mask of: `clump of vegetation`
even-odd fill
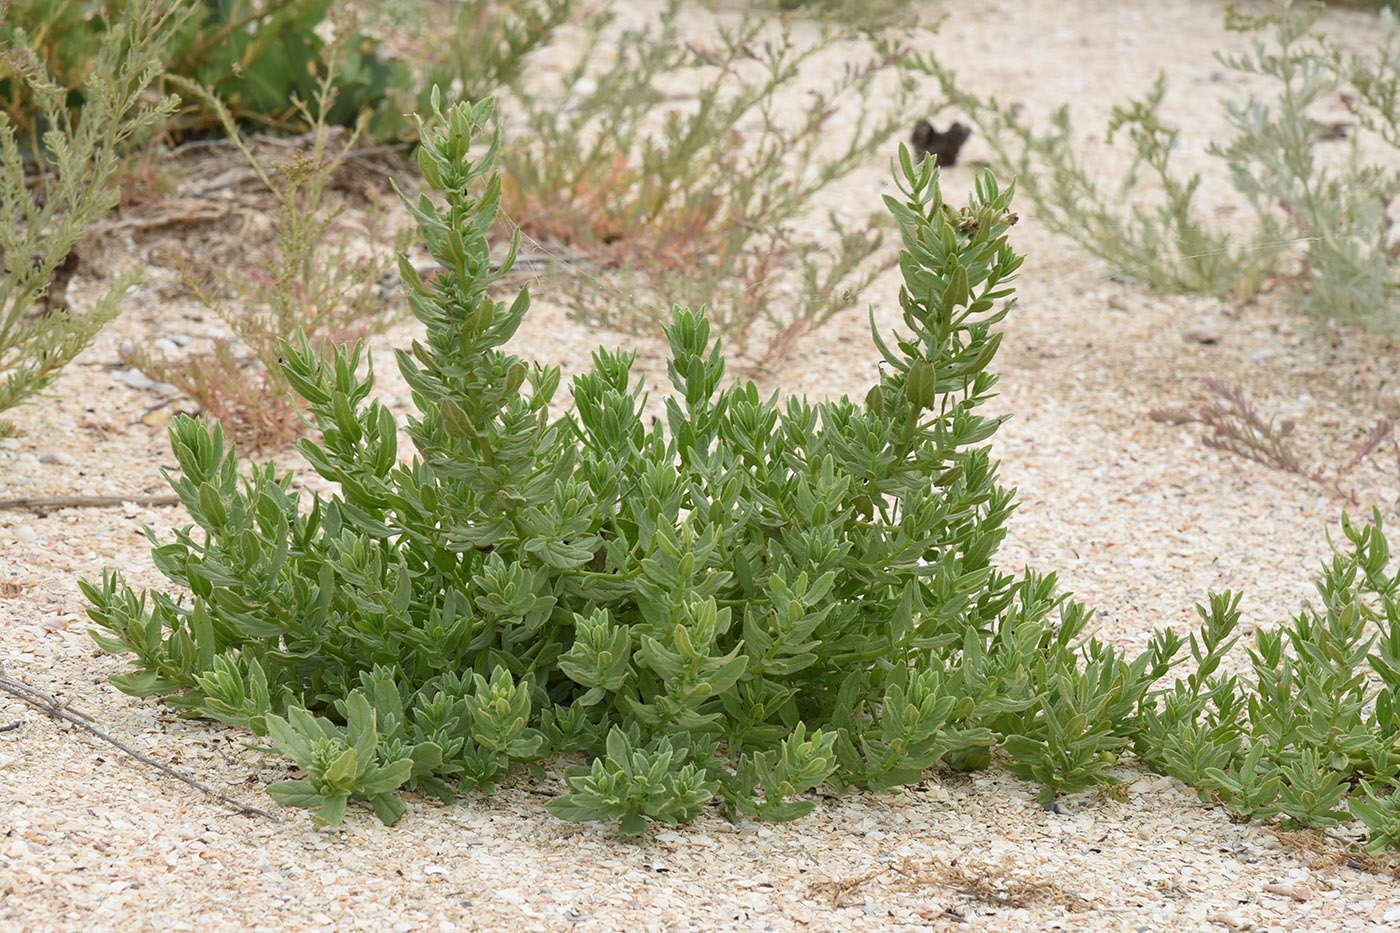
[[[557,30],[573,17],[578,7],[576,0],[458,0],[446,3],[437,0],[394,11],[400,22],[411,16],[418,22],[403,25],[425,35],[427,65],[423,77],[416,82],[421,89],[419,100],[422,110],[429,108],[432,88],[455,86],[464,99],[479,100],[519,88],[531,54],[547,47]],[[445,15],[453,27],[445,30],[439,25]],[[430,31],[422,28],[427,22],[435,25]]]
[[[1400,172],[1391,161],[1367,162],[1358,145],[1367,134],[1400,157],[1400,31],[1395,14],[1388,9],[1379,14],[1375,48],[1362,55],[1348,53],[1314,30],[1319,8],[1277,0],[1274,11],[1261,16],[1232,12],[1226,26],[1238,31],[1272,30],[1273,47],[1256,37],[1250,54],[1218,57],[1222,63],[1239,72],[1272,78],[1279,89],[1274,99],[1251,98],[1226,108],[1237,135],[1227,146],[1212,146],[1212,152],[1227,161],[1234,186],[1250,201],[1268,237],[1297,237],[1304,243],[1302,279],[1305,311],[1318,323],[1336,322],[1382,332],[1400,332],[1400,244],[1392,235],[1391,205],[1400,186]],[[1320,129],[1308,110],[1339,93],[1347,93],[1348,107],[1358,120],[1345,161],[1335,168],[1316,151]]]
[[[1378,511],[1370,523],[1341,523],[1349,546],[1337,548],[1316,582],[1320,605],[1304,607],[1287,625],[1257,631],[1250,656],[1253,678],[1246,681],[1219,673],[1221,662],[1236,640],[1239,597],[1213,596],[1208,610],[1198,607],[1206,625],[1189,643],[1198,668],[1191,676],[1149,696],[1134,749],[1145,762],[1197,788],[1203,802],[1219,802],[1239,821],[1282,816],[1286,827],[1326,829],[1355,816],[1371,832],[1367,851],[1374,855],[1400,842],[1400,631],[1400,574],[1387,574],[1391,556]],[[1178,640],[1166,630],[1158,634],[1152,650],[1159,656],[1176,652]]]
[[[461,789],[491,790],[517,765],[576,750],[593,758],[550,809],[568,819],[612,819],[632,833],[652,819],[682,823],[717,796],[729,811],[788,820],[811,809],[799,795],[820,783],[882,787],[910,781],[939,759],[984,766],[999,724],[1054,739],[1019,751],[1034,775],[1066,790],[1105,781],[1106,751],[1129,740],[1074,716],[1037,722],[1041,688],[1056,710],[1136,683],[1108,648],[1091,683],[1074,674],[1069,646],[1088,616],[1053,593],[1053,579],[1002,575],[990,563],[1011,506],[984,443],[1000,422],[975,413],[996,382],[987,370],[1019,258],[1006,243],[1010,195],[986,177],[968,209],[944,205],[931,162],[916,170],[905,155],[902,198],[887,201],[905,231],[907,336],[882,350],[889,364],[863,403],[762,400],[751,384],[720,389],[726,366],[703,316],[679,309],[667,329],[673,352],[667,424],[646,429],[629,353],[598,350],[593,370],[572,380],[576,409],[550,421],[547,410],[561,376],[499,351],[529,310],[525,292],[509,306],[488,297],[495,280],[487,238],[501,199],[501,181],[489,173],[497,144],[473,162],[470,143],[491,115],[489,103],[454,107],[423,133],[420,163],[441,204],[424,195],[408,203],[442,272],[425,283],[406,261],[400,266],[427,340],[399,358],[421,414],[407,426],[418,456],[399,463],[396,420],[375,400],[355,350],[320,359],[305,342],[287,348],[286,374],[309,408],[321,440],[303,440],[302,453],[343,491],[303,507],[271,464],[241,480],[220,428],[180,417],[170,431],[182,474],[172,481],[198,525],[157,550],[159,565],[194,601],[132,592],[115,573],[85,587],[103,647],[136,654],[136,670],[115,680],[120,688],[268,735],[307,775],[272,792],[336,822],[350,797],[366,798],[388,822],[404,809],[394,791],[406,787],[450,799]]]
[[[308,132],[313,117],[335,125],[352,125],[366,108],[375,114],[375,129],[390,132],[402,122],[393,92],[407,92],[409,77],[406,67],[381,58],[377,41],[357,31],[342,38],[350,52],[333,64],[324,56],[329,44],[317,31],[336,16],[332,0],[180,0],[169,5],[174,17],[157,57],[161,73],[208,86],[240,123],[284,132]],[[54,82],[69,94],[68,106],[75,109],[85,98],[84,84],[93,60],[116,19],[93,14],[91,4],[41,0],[12,9],[7,29],[11,42],[45,64]],[[30,151],[53,121],[25,82],[0,77],[0,105]],[[171,121],[169,131],[177,135],[196,134],[220,128],[198,107]],[[318,87],[329,75],[339,91],[328,113],[309,116],[294,101],[313,101]],[[349,23],[342,18],[338,30]]]
[[[1111,264],[1119,272],[1160,288],[1252,295],[1281,269],[1281,256],[1296,246],[1302,265],[1303,305],[1313,319],[1393,332],[1400,324],[1395,302],[1400,291],[1400,247],[1392,235],[1391,203],[1400,175],[1384,162],[1367,162],[1359,142],[1366,135],[1390,150],[1400,149],[1400,113],[1395,100],[1400,81],[1400,33],[1390,10],[1379,13],[1375,47],[1361,54],[1348,53],[1314,30],[1320,7],[1276,0],[1272,11],[1254,16],[1232,11],[1226,25],[1234,31],[1269,32],[1271,41],[1256,38],[1249,54],[1217,56],[1223,65],[1239,72],[1273,79],[1277,96],[1227,103],[1226,113],[1237,134],[1228,144],[1210,147],[1228,166],[1231,180],[1257,214],[1258,232],[1246,243],[1208,228],[1197,215],[1194,198],[1201,176],[1180,180],[1168,162],[1179,131],[1160,119],[1158,111],[1166,85],[1161,77],[1147,98],[1114,110],[1107,138],[1127,130],[1135,156],[1116,193],[1105,190],[1075,154],[1068,108],[1056,110],[1048,131],[1037,131],[1011,108],[960,90],[951,71],[929,60],[924,67],[937,77],[950,102],[964,111],[990,145],[995,168],[1014,173],[1041,220]],[[1344,93],[1357,122],[1344,158],[1336,165],[1318,156],[1325,139],[1309,110],[1337,93]],[[1162,190],[1159,201],[1143,206],[1131,197],[1145,169]],[[1126,201],[1131,205],[1125,215],[1107,205]]]
[[[301,432],[294,391],[280,364],[284,340],[306,339],[317,349],[332,345],[345,345],[387,328],[395,321],[376,286],[394,262],[373,229],[358,239],[341,221],[343,211],[328,204],[327,187],[365,131],[371,115],[366,110],[353,130],[337,137],[324,116],[333,112],[337,84],[329,70],[322,78],[314,101],[297,104],[314,129],[307,150],[269,169],[261,163],[239,131],[234,114],[207,89],[186,81],[181,86],[216,114],[224,130],[278,204],[274,224],[276,244],[256,270],[211,277],[187,270],[185,281],[202,303],[228,325],[232,337],[218,339],[210,352],[174,357],[135,347],[125,354],[127,362],[154,379],[174,385],[197,404],[200,411],[218,419],[232,437],[255,448],[287,441]],[[336,63],[338,49],[332,46],[327,61]]]
[[[993,560],[1013,504],[985,444],[1002,420],[978,413],[997,382],[989,371],[1021,259],[1008,244],[1011,194],[985,175],[966,209],[944,202],[933,159],[916,166],[901,149],[899,196],[885,198],[902,231],[904,334],[873,338],[886,364],[862,402],[763,399],[751,383],[722,387],[726,364],[703,316],[678,307],[665,330],[671,345],[666,423],[646,426],[631,353],[597,350],[591,371],[573,377],[574,410],[549,416],[562,375],[501,351],[529,313],[526,291],[508,305],[490,296],[515,253],[495,268],[488,241],[503,191],[492,167],[500,136],[483,152],[472,141],[491,120],[491,102],[442,110],[434,99],[434,124],[422,128],[421,168],[436,194],[405,200],[442,271],[427,282],[401,261],[411,306],[428,335],[398,357],[419,412],[406,426],[417,453],[401,463],[396,419],[372,396],[358,348],[319,355],[305,340],[284,346],[287,374],[320,436],[300,442],[305,457],[338,491],[304,506],[274,465],[254,466],[244,479],[218,425],[179,417],[169,432],[180,472],[170,480],[195,522],[155,549],[157,567],[190,597],[134,592],[115,571],[82,585],[100,646],[136,656],[118,688],[264,735],[303,772],[269,792],[334,824],[360,799],[391,824],[405,811],[404,789],[448,800],[474,789],[490,793],[514,770],[565,752],[585,755],[547,809],[566,820],[612,820],[627,834],[692,819],[712,800],[726,813],[786,821],[810,812],[812,787],[883,789],[917,780],[927,768],[984,769],[994,761],[1043,786],[1042,799],[1111,784],[1124,754],[1183,780],[1240,819],[1282,818],[1289,826],[1328,827],[1352,815],[1368,827],[1373,853],[1400,840],[1400,586],[1380,524],[1342,524],[1348,541],[1318,578],[1319,605],[1256,637],[1250,681],[1221,673],[1238,635],[1239,597],[1214,594],[1189,640],[1164,629],[1135,659],[1083,633],[1092,613],[1057,591],[1054,575],[1001,573]],[[1158,687],[1183,658],[1188,647],[1190,674]]]
[[[174,96],[152,101],[145,92],[158,77],[163,46],[178,21],[170,7],[155,0],[133,0],[123,5],[102,34],[83,85],[85,101],[75,113],[69,109],[66,89],[55,82],[11,25],[6,27],[7,44],[0,53],[0,75],[10,88],[23,88],[46,128],[26,146],[23,132],[4,111],[0,111],[0,262],[0,413],[43,390],[118,312],[118,304],[138,280],[131,274],[118,281],[84,314],[74,314],[62,307],[42,308],[57,271],[64,267],[86,229],[106,214],[119,200],[118,174],[121,154],[127,146],[159,131],[180,103]],[[0,23],[10,10],[7,2],[0,6]],[[0,421],[0,434],[13,430],[9,422]]]
[[[903,72],[910,48],[877,36],[870,60],[850,66],[823,90],[811,93],[796,113],[785,113],[779,98],[809,78],[814,57],[859,33],[825,26],[815,42],[796,43],[789,24],[751,15],[721,28],[714,42],[704,47],[681,40],[673,2],[654,29],[626,30],[615,42],[617,57],[599,69],[599,42],[609,24],[605,17],[593,22],[589,48],[562,78],[566,99],[526,94],[522,103],[527,134],[502,154],[503,218],[535,241],[568,256],[582,273],[572,279],[572,304],[579,319],[635,332],[652,329],[667,319],[666,301],[707,308],[712,327],[741,352],[762,334],[758,360],[785,352],[795,338],[851,306],[880,269],[872,262],[884,239],[873,218],[852,224],[831,213],[824,222],[808,217],[816,193],[865,164],[905,127],[913,91]],[[838,113],[851,106],[859,109],[837,148],[830,144]],[[882,81],[896,82],[886,107],[869,105]],[[678,103],[669,92],[674,87],[687,89]],[[778,298],[795,287],[796,301]]]
[[[1164,290],[1254,293],[1270,273],[1277,250],[1261,250],[1256,254],[1234,245],[1226,234],[1209,231],[1199,217],[1194,198],[1201,179],[1198,173],[1183,182],[1171,171],[1170,160],[1180,129],[1163,121],[1158,111],[1167,86],[1161,75],[1145,99],[1114,108],[1107,135],[1109,144],[1124,131],[1133,147],[1133,158],[1115,188],[1106,188],[1073,150],[1075,134],[1067,104],[1051,114],[1048,128],[1037,130],[1015,107],[980,98],[958,87],[950,70],[930,58],[924,66],[937,77],[951,104],[965,113],[989,148],[993,166],[1016,177],[1021,191],[1033,203],[1036,219],[1112,265],[1117,272]],[[1141,204],[1135,195],[1145,174],[1161,185],[1162,197],[1158,203]],[[1126,214],[1113,206],[1128,204]]]

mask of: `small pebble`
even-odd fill
[[[1205,325],[1195,325],[1182,332],[1185,340],[1205,345],[1213,345],[1219,342],[1219,335],[1215,330]]]
[[[1069,815],[1072,813],[1068,808],[1056,801],[1053,801],[1042,806],[1043,810],[1061,815]]]
[[[1377,392],[1376,397],[1377,406],[1385,417],[1392,419],[1400,417],[1400,386],[1392,385],[1384,388]]]
[[[15,462],[18,467],[30,468],[39,465],[40,460],[30,453],[25,452],[15,456]]]
[[[178,351],[178,345],[173,341],[168,338],[162,337],[154,340],[152,346],[161,352],[167,354],[172,354]]]
[[[77,459],[72,455],[64,451],[57,451],[52,456],[57,463],[65,465],[77,465]]]
[[[18,449],[20,445],[18,440],[14,438],[0,438],[0,449],[13,450]]]
[[[38,536],[32,526],[25,524],[15,530],[15,535],[16,539],[25,544],[32,544],[38,541]]]
[[[136,389],[151,389],[156,382],[135,368],[124,371],[119,377],[120,381],[129,387]]]

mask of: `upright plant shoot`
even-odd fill
[[[668,328],[671,386],[663,421],[647,427],[632,353],[602,349],[572,382],[573,410],[551,416],[560,370],[529,364],[502,349],[526,318],[528,293],[507,304],[491,297],[513,254],[493,273],[488,238],[500,201],[495,144],[473,147],[492,103],[441,108],[436,96],[418,160],[433,191],[407,203],[442,271],[429,282],[401,263],[411,306],[427,335],[398,357],[418,412],[405,427],[415,453],[401,462],[396,419],[371,395],[372,377],[359,375],[359,349],[321,357],[304,344],[286,346],[287,373],[317,429],[300,447],[317,471],[341,489],[302,508],[288,477],[265,465],[241,480],[218,425],[179,418],[170,430],[180,474],[170,480],[196,522],[154,551],[159,568],[190,597],[135,593],[114,571],[84,587],[101,646],[136,657],[117,687],[266,735],[305,775],[269,788],[274,796],[338,823],[349,800],[366,799],[387,823],[403,812],[403,788],[449,800],[472,788],[490,792],[514,767],[580,751],[590,764],[569,769],[550,811],[568,820],[614,819],[625,833],[692,819],[713,799],[728,813],[795,819],[813,806],[801,795],[820,784],[882,788],[915,781],[928,766],[981,767],[1006,726],[1067,742],[1059,758],[1037,743],[1028,773],[1069,790],[1094,784],[1128,734],[1116,725],[1047,723],[1037,704],[1052,683],[1113,712],[1141,679],[1110,651],[1095,660],[1098,680],[1078,679],[1068,646],[1088,616],[1054,594],[1054,577],[1004,575],[991,562],[1013,504],[984,445],[1001,421],[978,413],[997,381],[988,370],[1020,258],[1006,242],[1011,192],[984,176],[966,209],[945,204],[931,160],[917,167],[901,152],[900,194],[885,201],[903,229],[903,334],[874,338],[884,361],[863,401],[762,398],[752,383],[724,386],[725,361],[703,315],[678,307]]]

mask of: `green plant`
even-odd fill
[[[399,127],[401,105],[392,99],[395,91],[408,92],[407,67],[381,58],[377,41],[357,30],[349,17],[340,15],[332,0],[181,0],[171,5],[174,14],[158,58],[162,73],[192,80],[210,88],[241,124],[294,132],[308,131],[316,118],[334,125],[352,125],[366,109],[374,114],[372,131],[391,135]],[[37,0],[12,10],[6,38],[46,64],[53,81],[65,90],[69,109],[80,106],[85,97],[82,87],[113,20],[94,4],[69,0]],[[0,107],[10,118],[29,154],[53,120],[24,82],[0,77]],[[203,109],[184,112],[168,124],[172,134],[199,134],[220,128]],[[338,93],[326,114],[309,114],[296,102],[313,100],[329,69]],[[330,21],[348,52],[333,65],[324,57],[328,42],[317,33]],[[121,3],[112,6],[120,15]]]
[[[902,231],[904,330],[892,343],[872,332],[885,365],[863,402],[761,399],[751,382],[721,389],[726,367],[703,316],[678,308],[666,332],[671,344],[666,420],[647,429],[631,354],[601,349],[572,386],[574,409],[549,418],[561,373],[501,352],[529,311],[526,291],[508,305],[490,294],[514,254],[494,267],[488,242],[502,190],[491,170],[500,135],[483,152],[472,139],[491,119],[491,102],[442,110],[434,98],[435,124],[423,127],[419,163],[433,191],[406,202],[442,271],[427,282],[401,261],[411,306],[428,333],[398,360],[420,414],[406,425],[417,455],[400,462],[397,420],[376,400],[357,348],[319,356],[306,340],[285,344],[286,371],[320,435],[299,445],[313,468],[340,491],[303,502],[273,465],[253,466],[243,480],[220,427],[181,416],[169,430],[179,471],[169,479],[194,521],[153,552],[157,567],[189,596],[134,592],[115,571],[82,585],[99,646],[135,656],[118,689],[263,734],[305,774],[270,790],[334,823],[360,798],[388,823],[403,813],[402,789],[449,801],[473,788],[489,793],[520,764],[542,777],[545,758],[582,752],[549,810],[567,820],[615,820],[625,834],[691,819],[713,799],[728,814],[792,820],[810,811],[815,786],[885,788],[917,780],[926,768],[983,769],[994,761],[1043,784],[1042,799],[1111,783],[1124,753],[1182,778],[1244,820],[1280,813],[1299,825],[1327,827],[1353,812],[1371,828],[1373,849],[1395,839],[1394,798],[1379,795],[1400,776],[1400,580],[1380,524],[1342,523],[1346,539],[1317,581],[1318,599],[1283,628],[1257,632],[1249,682],[1219,673],[1240,619],[1238,596],[1214,594],[1188,640],[1163,629],[1134,660],[1084,633],[1092,613],[1058,592],[1054,575],[1000,573],[992,562],[1013,504],[984,445],[1001,420],[976,413],[997,381],[988,371],[1020,259],[1006,242],[1011,194],[984,175],[967,209],[945,204],[932,160],[917,167],[901,148],[899,196],[885,198]],[[1195,668],[1159,689],[1186,645]]]
[[[994,167],[1014,174],[1043,222],[1109,262],[1117,271],[1159,288],[1253,295],[1277,270],[1282,249],[1301,245],[1305,310],[1318,322],[1336,321],[1382,331],[1395,330],[1400,250],[1392,241],[1388,211],[1400,177],[1386,162],[1365,162],[1359,138],[1369,134],[1383,149],[1400,147],[1400,113],[1395,100],[1400,81],[1400,30],[1390,9],[1380,12],[1375,47],[1361,54],[1346,52],[1313,29],[1321,6],[1276,0],[1271,11],[1254,16],[1231,10],[1226,27],[1244,32],[1271,31],[1271,43],[1257,37],[1247,55],[1216,55],[1222,64],[1238,72],[1273,79],[1278,95],[1226,103],[1225,112],[1237,135],[1227,144],[1209,148],[1226,163],[1234,186],[1252,207],[1259,227],[1246,244],[1203,226],[1192,207],[1200,175],[1181,181],[1170,171],[1169,156],[1179,132],[1157,116],[1165,87],[1161,77],[1145,99],[1115,109],[1107,131],[1110,143],[1118,131],[1128,130],[1135,155],[1115,197],[1104,191],[1074,151],[1068,108],[1056,110],[1048,132],[1038,133],[1011,108],[960,90],[951,71],[930,60],[921,65],[937,78],[950,103],[963,109],[991,147]],[[1319,132],[1308,108],[1341,91],[1357,118],[1357,129],[1339,165],[1318,156]],[[1131,197],[1144,167],[1155,177],[1161,196],[1154,206],[1143,208]],[[1131,204],[1126,214],[1107,206],[1118,201]]]
[[[327,186],[368,125],[368,111],[350,133],[336,139],[325,117],[333,112],[338,85],[333,76],[340,50],[334,45],[326,52],[330,68],[323,75],[314,100],[299,106],[314,128],[308,149],[268,170],[253,152],[238,129],[234,116],[210,90],[179,78],[177,83],[216,114],[223,128],[276,200],[276,247],[251,273],[224,273],[217,282],[187,270],[185,280],[203,304],[228,324],[232,337],[218,340],[209,352],[173,358],[137,347],[125,354],[126,361],[154,379],[175,385],[205,412],[218,419],[237,440],[254,447],[283,442],[300,432],[294,393],[280,363],[283,341],[303,336],[315,346],[350,343],[388,327],[393,321],[375,285],[392,266],[372,228],[365,231],[368,253],[355,253],[355,233],[341,221],[343,211],[327,204]],[[220,286],[233,291],[232,300],[221,293]]]
[[[576,8],[576,0],[429,0],[392,11],[396,20],[412,31],[422,34],[428,64],[423,77],[414,83],[422,89],[419,95],[420,110],[428,110],[432,88],[457,85],[463,99],[479,100],[519,88],[530,55],[548,45],[557,29],[569,21]],[[444,18],[452,25],[443,29]]]
[[[786,13],[822,19],[832,19],[868,29],[881,29],[893,26],[911,26],[917,23],[920,13],[916,6],[901,0],[870,0],[866,3],[855,0],[774,0],[773,5],[777,10]]]
[[[1162,120],[1158,112],[1165,90],[1165,75],[1160,75],[1146,98],[1113,109],[1105,140],[1109,144],[1125,130],[1134,155],[1115,188],[1105,187],[1074,150],[1075,133],[1067,104],[1052,112],[1047,129],[1038,130],[1013,107],[978,97],[960,87],[953,72],[930,57],[919,64],[937,79],[950,105],[964,112],[990,150],[995,170],[1014,175],[1023,194],[1031,200],[1037,220],[1110,264],[1117,272],[1160,289],[1253,294],[1270,274],[1276,250],[1242,250],[1231,244],[1229,236],[1209,231],[1198,217],[1194,199],[1201,180],[1197,173],[1183,183],[1170,171],[1170,158],[1180,130]],[[1160,186],[1161,197],[1145,202],[1140,193],[1144,172]],[[1128,205],[1126,214],[1114,205]]]
[[[1400,848],[1400,793],[1396,792],[1400,785],[1393,781],[1389,784],[1390,794],[1383,796],[1368,782],[1363,781],[1360,786],[1364,797],[1353,796],[1347,803],[1353,815],[1367,826],[1371,836],[1365,850],[1372,855],[1379,855],[1388,848]]]
[[[161,49],[176,21],[170,9],[156,0],[130,0],[104,33],[84,85],[86,100],[76,116],[69,111],[64,88],[53,82],[42,65],[21,42],[9,44],[0,53],[0,70],[12,87],[24,87],[48,126],[27,152],[17,128],[6,114],[0,113],[0,295],[0,413],[43,390],[118,312],[118,304],[137,281],[133,275],[124,276],[83,315],[54,308],[45,313],[36,307],[47,293],[56,271],[64,264],[87,228],[117,204],[119,156],[127,144],[157,132],[178,106],[177,97],[151,101],[144,93],[158,75]],[[13,429],[9,422],[0,421],[0,434]],[[27,168],[32,164],[37,171],[31,186]],[[0,6],[0,20],[9,11],[8,3]]]
[[[286,372],[321,435],[300,445],[317,471],[342,491],[301,507],[288,477],[258,466],[241,482],[220,428],[179,417],[170,430],[180,474],[171,481],[197,523],[155,550],[158,567],[193,600],[132,592],[114,572],[83,586],[102,647],[135,654],[135,670],[113,680],[120,689],[264,732],[301,761],[309,782],[280,792],[335,819],[346,796],[375,800],[410,761],[425,761],[417,787],[450,800],[456,790],[493,789],[512,767],[579,750],[593,763],[566,773],[570,791],[549,806],[566,819],[611,819],[635,833],[650,819],[683,822],[714,797],[729,811],[792,820],[813,806],[800,795],[817,785],[885,787],[910,781],[945,756],[958,767],[984,767],[1004,733],[1056,689],[1095,710],[1095,721],[1063,739],[1094,744],[1049,777],[1066,788],[1104,781],[1105,750],[1130,738],[1122,717],[1138,688],[1116,655],[1090,639],[1087,674],[1070,674],[1067,659],[1088,614],[1056,593],[1054,577],[1011,578],[991,565],[1011,504],[983,444],[1001,421],[975,413],[996,382],[988,371],[1019,259],[1006,243],[1010,195],[986,176],[967,209],[944,205],[932,162],[915,168],[903,150],[901,196],[885,200],[903,229],[906,333],[892,346],[875,334],[887,365],[863,403],[762,400],[751,383],[720,390],[726,367],[703,316],[679,309],[667,329],[672,349],[666,423],[646,429],[630,354],[601,350],[573,383],[574,411],[548,418],[560,374],[500,352],[529,309],[526,292],[508,306],[488,297],[496,279],[487,242],[502,191],[490,170],[497,142],[472,161],[472,138],[490,118],[490,103],[439,110],[435,129],[424,128],[419,164],[443,205],[424,195],[407,203],[442,271],[429,282],[401,263],[411,303],[428,336],[398,358],[421,414],[407,425],[418,455],[399,462],[396,423],[359,374],[357,351],[322,359],[304,342],[286,346]],[[353,695],[368,701],[377,726],[341,730]],[[369,730],[398,743],[372,754]]]
[[[1241,73],[1271,78],[1278,86],[1277,98],[1263,101],[1255,95],[1225,110],[1238,135],[1226,146],[1213,146],[1211,151],[1228,162],[1233,184],[1248,199],[1270,234],[1275,228],[1293,231],[1305,238],[1305,310],[1318,323],[1335,321],[1385,332],[1400,329],[1395,300],[1400,296],[1400,246],[1392,242],[1387,211],[1400,185],[1400,173],[1387,162],[1365,162],[1358,146],[1360,136],[1369,131],[1395,155],[1400,153],[1400,116],[1395,97],[1400,78],[1400,29],[1390,9],[1380,12],[1375,47],[1363,56],[1345,52],[1324,35],[1313,33],[1320,6],[1275,0],[1274,10],[1262,16],[1231,12],[1226,27],[1239,31],[1271,30],[1273,46],[1256,37],[1249,55],[1216,55],[1225,65]],[[1349,86],[1349,106],[1359,118],[1346,160],[1340,167],[1332,168],[1316,153],[1316,124],[1308,114],[1309,108]],[[1276,206],[1281,206],[1291,224],[1287,228],[1270,219]]]
[[[1238,618],[1238,597],[1214,596],[1199,640],[1190,639],[1198,670],[1170,689],[1147,692],[1139,714],[1135,750],[1146,763],[1197,787],[1204,802],[1217,795],[1237,820],[1284,815],[1290,825],[1319,828],[1332,827],[1352,813],[1372,830],[1372,852],[1393,844],[1393,800],[1379,797],[1374,788],[1390,786],[1400,773],[1400,574],[1387,574],[1391,555],[1378,511],[1370,524],[1358,524],[1343,516],[1342,529],[1350,546],[1337,548],[1316,581],[1319,606],[1306,605],[1287,625],[1258,631],[1250,656],[1253,678],[1246,683],[1213,675],[1231,645]],[[1159,655],[1170,656],[1176,637],[1162,633]]]
[[[670,301],[694,307],[706,305],[712,327],[741,352],[763,330],[764,348],[755,358],[781,355],[802,332],[819,326],[852,303],[877,272],[867,262],[879,251],[883,237],[874,220],[853,224],[836,216],[808,220],[817,193],[864,164],[903,128],[913,89],[902,75],[909,48],[877,36],[872,54],[787,114],[782,96],[809,78],[814,57],[859,33],[823,26],[816,41],[797,43],[788,24],[750,15],[735,24],[722,21],[714,41],[706,47],[683,41],[675,21],[680,5],[671,2],[656,29],[625,30],[615,38],[616,57],[602,56],[599,43],[609,25],[606,17],[593,21],[590,45],[562,79],[567,102],[538,95],[524,96],[526,138],[502,152],[503,219],[532,239],[609,270],[605,281],[590,272],[572,277],[572,304],[579,319],[632,331],[649,330],[665,321]],[[832,148],[830,137],[843,101],[860,102],[851,130]],[[888,76],[900,80],[887,106],[869,106],[878,81]],[[665,88],[693,87],[695,99],[676,105]],[[776,296],[795,285],[798,300],[780,304]]]

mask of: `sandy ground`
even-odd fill
[[[0,514],[0,652],[5,674],[57,695],[138,750],[280,817],[280,823],[242,815],[9,698],[0,699],[0,749],[0,930],[930,930],[1400,929],[1394,881],[1205,809],[1175,781],[1127,769],[1122,793],[1066,798],[1062,814],[1035,805],[1035,788],[996,770],[966,777],[931,771],[920,785],[890,793],[821,798],[813,815],[790,825],[730,824],[710,813],[684,828],[621,842],[607,826],[566,824],[545,814],[542,802],[563,788],[558,772],[446,807],[416,797],[392,830],[358,807],[338,829],[317,829],[306,812],[277,808],[262,789],[288,772],[288,762],[244,749],[245,733],[179,719],[155,702],[126,698],[106,682],[124,663],[97,651],[88,637],[77,580],[116,566],[140,586],[160,586],[141,525],[162,531],[183,520],[175,510],[132,506]],[[1123,281],[1025,216],[1013,236],[1028,258],[996,368],[1003,376],[999,406],[1015,414],[994,441],[1004,479],[1020,491],[1002,564],[1058,571],[1063,586],[1098,610],[1099,634],[1136,651],[1159,625],[1188,627],[1208,590],[1242,589],[1248,625],[1283,621],[1307,595],[1341,505],[1317,486],[1203,449],[1192,432],[1149,422],[1150,408],[1189,402],[1210,375],[1241,380],[1266,411],[1298,418],[1303,442],[1321,460],[1338,460],[1383,410],[1396,377],[1394,345],[1363,334],[1315,335],[1281,291],[1242,307],[1199,296],[1159,296]],[[1102,146],[1101,129],[1113,104],[1146,89],[1159,68],[1171,81],[1163,115],[1184,125],[1180,164],[1208,172],[1202,204],[1228,221],[1236,205],[1206,144],[1227,134],[1217,101],[1241,90],[1210,54],[1242,43],[1221,28],[1222,4],[1192,0],[1144,5],[1090,0],[954,1],[928,7],[948,18],[929,48],[957,68],[971,90],[1022,103],[1033,114],[1072,102],[1089,159],[1107,166],[1122,156]],[[174,466],[162,430],[141,419],[161,397],[123,382],[118,346],[177,334],[209,335],[216,322],[169,286],[172,249],[236,251],[250,230],[224,221],[93,248],[95,259],[73,284],[79,304],[121,260],[157,267],[123,314],[38,402],[13,413],[20,436],[0,445],[0,497],[68,494],[133,496],[166,491],[160,471]],[[878,360],[859,312],[806,339],[795,358],[758,375],[762,387],[818,396],[863,393]],[[577,372],[597,343],[622,339],[570,323],[544,283],[515,352]],[[833,204],[866,211],[892,186],[881,162],[832,191]],[[401,412],[408,400],[388,353],[415,333],[405,324],[374,343],[382,394]],[[883,327],[898,322],[897,281],[887,276],[868,296]],[[1363,42],[1365,16],[1332,11],[1324,21],[1340,42]],[[1394,511],[1396,492],[1380,474],[1363,474],[1362,489]],[[665,380],[656,342],[635,341],[653,384]],[[974,168],[949,169],[944,190],[970,189]],[[1204,345],[1182,335],[1206,327],[1219,339]],[[963,157],[973,164],[985,151],[974,137]],[[289,451],[278,460],[307,473]]]

